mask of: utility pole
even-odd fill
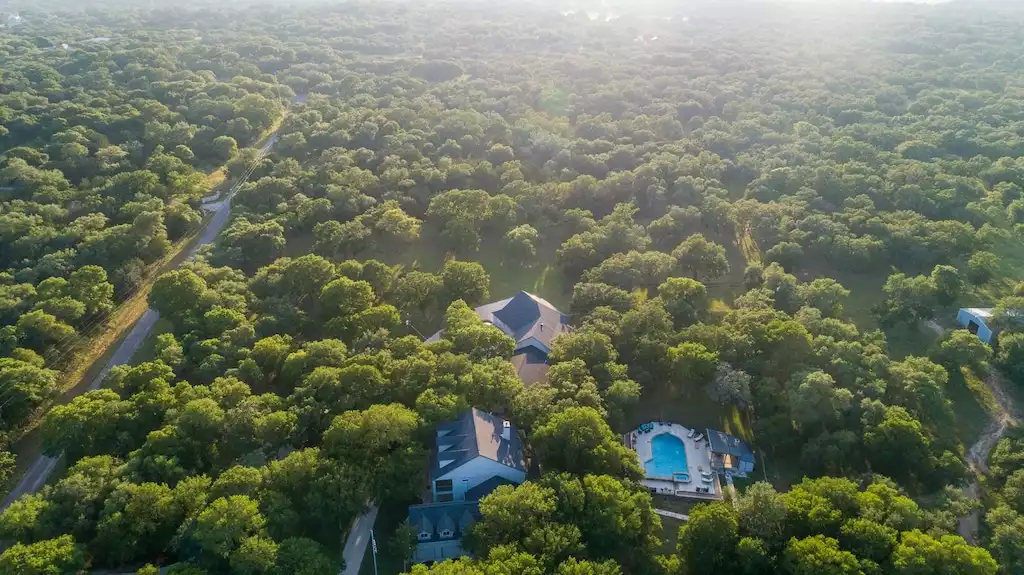
[[[427,339],[411,322],[411,320],[407,319],[404,322],[406,326],[411,328],[422,339]]]

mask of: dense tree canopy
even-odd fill
[[[581,9],[572,2],[322,3],[181,2],[147,7],[122,0],[39,0],[0,29],[0,449],[39,419],[43,452],[66,457],[68,468],[0,513],[0,573],[44,573],[178,563],[180,573],[336,574],[338,539],[368,502],[405,503],[419,495],[434,425],[474,406],[512,419],[529,449],[531,478],[488,495],[466,544],[476,558],[413,569],[415,573],[569,575],[1016,573],[1024,568],[1024,441],[1013,431],[992,456],[980,548],[952,533],[973,502],[957,494],[972,471],[964,460],[973,423],[960,420],[978,378],[1001,371],[1024,384],[1024,292],[1018,258],[1024,245],[1024,96],[1019,92],[1022,7],[1005,4],[808,3],[797,10],[760,3],[607,2]],[[644,470],[618,434],[685,400],[727,414],[768,460],[793,477],[742,487],[736,500],[695,507],[670,550],[652,496],[637,483]],[[164,322],[132,363],[111,370],[102,387],[55,406],[80,349],[141,289]],[[521,290],[536,292],[568,313],[572,329],[551,342],[546,377],[525,387],[511,361],[518,343],[472,310]],[[929,348],[917,327],[962,305],[991,305],[999,337],[991,347],[965,331],[944,334]],[[223,177],[232,210],[217,241],[180,265],[175,255],[204,224],[206,198]],[[13,472],[13,455],[0,450],[0,480]]]

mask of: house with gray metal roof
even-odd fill
[[[440,562],[448,559],[468,555],[462,548],[461,540],[466,530],[479,519],[479,501],[454,502],[417,505],[409,507],[409,524],[416,534],[417,543],[412,560],[417,563]]]
[[[714,469],[728,476],[745,477],[754,470],[756,459],[751,447],[746,441],[718,430],[708,428],[706,433],[711,454],[711,462]]]
[[[568,322],[568,317],[543,298],[521,290],[515,296],[478,307],[475,311],[482,321],[494,326],[517,342],[512,360],[521,380],[528,385],[545,378],[548,368],[548,357],[554,337],[571,329]],[[442,332],[438,331],[426,341],[436,341],[441,338]]]
[[[429,474],[430,481],[429,502],[409,507],[409,522],[417,532],[417,545],[414,555],[414,562],[433,562],[464,555],[460,542],[464,530],[479,518],[478,501],[500,486],[521,484],[526,478],[526,463],[524,446],[515,429],[508,420],[474,408],[465,412],[456,420],[439,424],[435,430],[435,444],[431,454]]]

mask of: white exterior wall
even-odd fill
[[[516,484],[522,484],[526,478],[526,472],[503,465],[481,455],[452,470],[452,471],[437,478],[437,480],[451,479],[453,483],[453,501],[460,501],[465,500],[466,491],[486,481],[495,476],[500,476]],[[436,489],[434,494],[436,502],[437,493]],[[432,490],[436,486],[432,485]]]

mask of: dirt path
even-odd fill
[[[987,460],[991,451],[1010,427],[1016,425],[1021,418],[1020,413],[1005,389],[1005,381],[998,370],[991,368],[990,373],[983,381],[992,393],[997,402],[997,411],[992,414],[993,420],[967,452],[966,460],[976,477],[963,491],[966,496],[973,499],[978,499],[982,493],[977,476],[988,472]],[[977,544],[977,535],[980,525],[981,509],[975,509],[968,515],[959,520],[957,532],[969,543],[973,545]],[[923,323],[930,329],[941,335],[946,330],[932,319]]]
[[[993,368],[990,374],[984,381],[993,394],[998,404],[998,411],[993,415],[994,419],[974,444],[970,446],[967,456],[967,462],[975,473],[975,480],[964,489],[964,495],[977,499],[981,493],[977,475],[988,472],[987,460],[990,452],[1009,428],[1017,423],[1020,418],[1019,413],[1005,390],[1005,382],[1001,374]],[[975,509],[967,516],[959,520],[958,532],[969,544],[976,544],[980,521],[981,509]]]

